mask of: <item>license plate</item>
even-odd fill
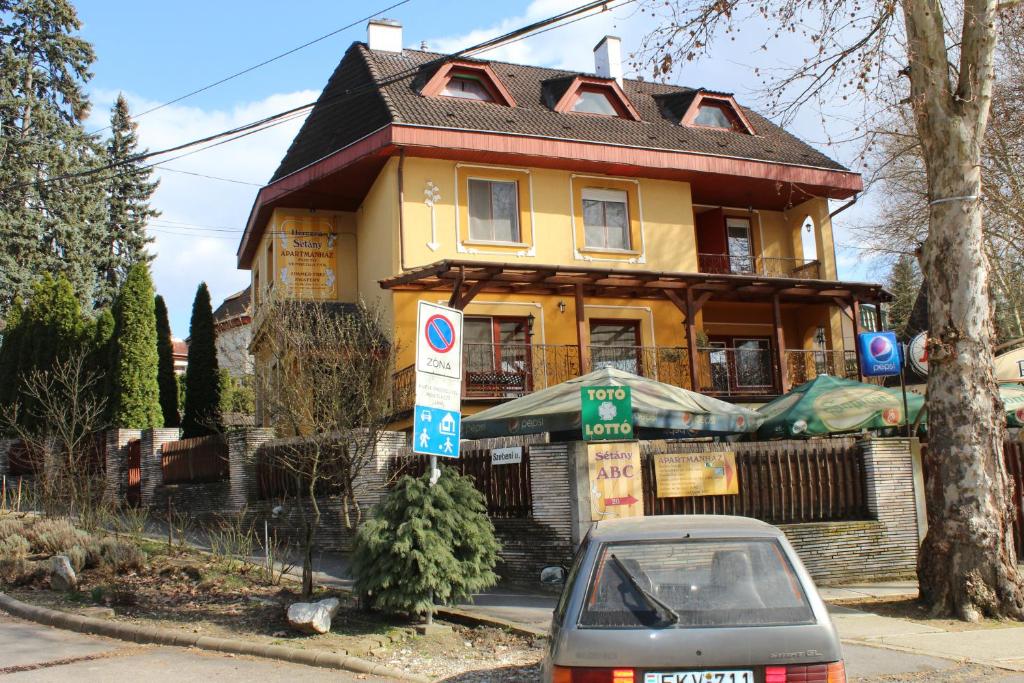
[[[645,672],[644,683],[754,683],[754,675],[752,670],[713,670],[709,671],[671,672]]]

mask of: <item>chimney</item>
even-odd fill
[[[402,53],[402,26],[399,21],[385,18],[369,20],[367,27],[367,43],[370,50],[392,52]]]
[[[606,78],[613,78],[621,87],[622,83],[621,44],[621,38],[607,35],[594,47],[595,71],[598,76]]]

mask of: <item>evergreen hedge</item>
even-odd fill
[[[178,382],[174,371],[173,344],[166,305],[162,296],[156,295],[155,300],[156,325],[157,331],[158,373],[159,399],[163,420],[163,427],[179,427],[181,420],[178,405]]]
[[[147,263],[141,262],[131,267],[116,302],[115,311],[115,333],[112,344],[113,354],[111,390],[112,425],[123,428],[143,429],[162,426],[163,422],[159,399],[156,320],[153,288]]]
[[[220,409],[220,381],[218,363],[216,355],[214,322],[210,295],[206,283],[202,282],[199,286],[193,304],[190,331],[184,414],[182,420],[184,439],[215,433],[222,424]]]

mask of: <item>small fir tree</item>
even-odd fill
[[[473,594],[494,585],[499,577],[493,572],[500,548],[495,538],[493,526],[487,516],[485,498],[475,487],[472,479],[445,468],[434,487],[429,484],[429,472],[418,478],[403,477],[384,499],[372,517],[357,533],[353,555],[353,568],[356,592],[373,608],[390,613],[420,614],[433,610],[434,601],[445,604],[467,599]]]
[[[24,306],[20,297],[16,297],[7,312],[2,333],[2,341],[0,341],[0,412],[13,401],[16,395],[16,387],[21,355],[21,346],[23,335],[23,328]]]
[[[109,423],[110,415],[109,397],[111,393],[111,366],[113,338],[116,326],[116,322],[112,311],[108,308],[103,308],[97,312],[92,328],[91,338],[89,342],[88,356],[85,369],[94,379],[91,387],[97,401],[101,400],[104,408],[103,420]]]
[[[158,374],[159,397],[163,420],[163,426],[168,427],[180,427],[180,417],[178,401],[178,382],[174,371],[173,344],[166,305],[162,296],[158,295],[155,298],[156,323],[157,328]]]
[[[110,121],[111,135],[106,144],[107,164],[117,164],[117,172],[111,174],[105,188],[106,210],[106,226],[100,258],[98,262],[98,284],[95,301],[100,305],[111,302],[133,264],[153,259],[145,250],[152,240],[144,233],[148,220],[160,214],[151,208],[149,202],[159,183],[150,180],[153,171],[141,161],[129,161],[134,157],[147,151],[138,149],[137,125],[130,116],[127,102],[123,95],[119,95],[113,108]]]
[[[215,343],[215,333],[210,295],[206,283],[202,282],[198,287],[192,310],[186,380],[185,405],[182,426],[185,439],[215,433],[222,424],[220,409],[220,378]]]
[[[115,311],[116,326],[113,344],[111,395],[113,425],[124,428],[143,429],[162,426],[163,422],[159,400],[156,320],[153,288],[147,264],[142,262],[132,266],[118,296]]]
[[[898,335],[903,335],[919,292],[921,284],[921,278],[915,259],[908,255],[901,255],[893,266],[887,279],[887,287],[895,297],[888,307],[889,329],[896,331]]]

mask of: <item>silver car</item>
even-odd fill
[[[540,576],[544,583],[565,583],[553,616],[549,646],[543,669],[544,682],[561,683],[846,683],[843,659],[838,635],[807,571],[779,529],[757,520],[733,516],[689,515],[610,520],[596,523],[580,546],[570,569],[547,567]]]

